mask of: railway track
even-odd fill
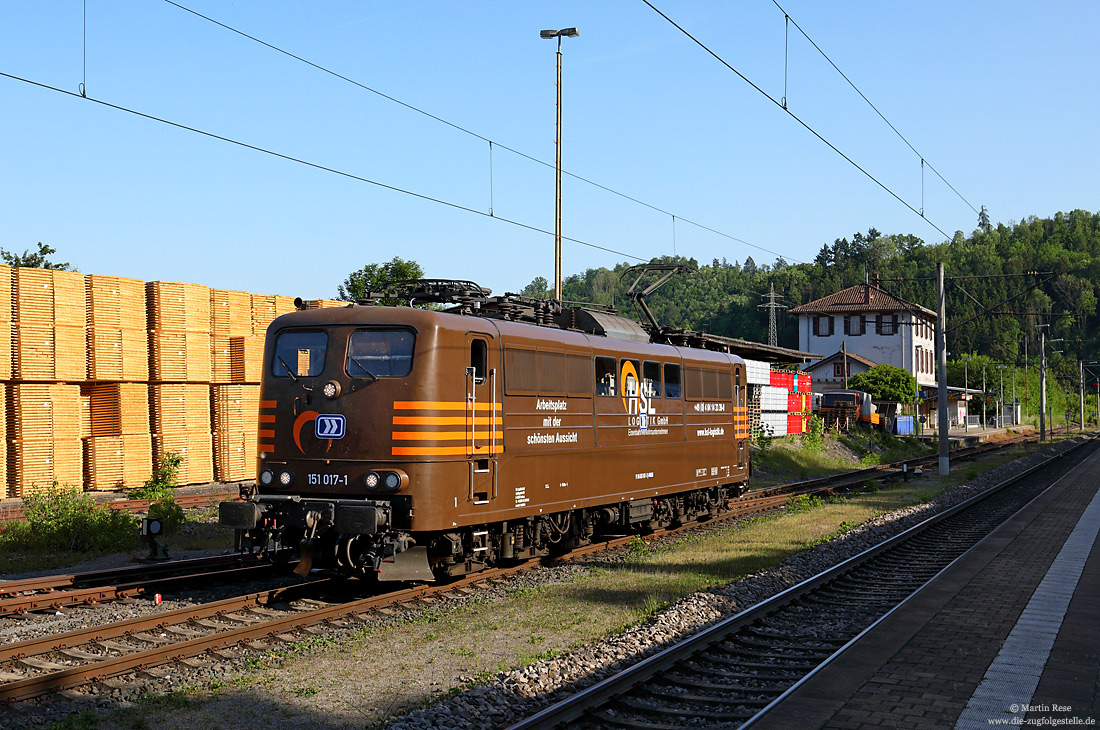
[[[1060,457],[1054,457],[1005,481],[840,564],[730,618],[724,620],[512,726],[509,730],[544,730],[561,727],[609,727],[653,730],[686,727],[748,728],[795,685],[827,663],[876,622],[907,599],[936,574],[1045,489],[1047,484],[1025,478]]]
[[[0,582],[0,616],[46,610],[54,611],[75,606],[98,604],[184,588],[213,580],[221,582],[262,578],[274,574],[276,568],[269,559],[247,554],[233,554],[212,557],[147,564],[79,573]]]
[[[238,491],[227,492],[212,494],[201,494],[179,495],[174,496],[174,502],[183,509],[203,508],[215,505],[221,501],[237,497]],[[148,512],[151,500],[145,499],[118,499],[96,503],[97,507],[134,514]],[[22,506],[0,508],[0,523],[25,520],[25,514]]]
[[[0,647],[0,703],[21,701],[97,682],[111,682],[136,672],[156,675],[156,667],[179,662],[196,668],[210,659],[221,660],[309,637],[312,627],[325,623],[347,624],[370,619],[377,610],[393,606],[417,606],[451,594],[462,595],[478,585],[546,564],[536,560],[512,567],[484,571],[444,585],[418,586],[366,597],[349,596],[360,583],[326,578],[172,611],[156,611],[146,616]],[[654,534],[666,536],[780,507],[794,494],[831,493],[900,470],[898,463],[847,474],[754,491],[731,504],[731,510],[705,523],[691,523]],[[51,580],[41,579],[37,590],[58,591],[58,595],[28,595],[26,611],[62,605],[63,586],[104,582],[95,601],[110,600],[106,596],[133,574],[125,569],[105,573],[57,577]],[[636,536],[621,536],[578,548],[556,560],[576,560],[630,543]],[[151,593],[151,581],[195,580],[186,572],[173,576],[149,577],[133,582],[138,595]],[[0,603],[15,599],[13,584],[0,584]],[[232,562],[223,557],[204,566],[211,570],[227,569]],[[981,455],[989,449],[973,449],[971,455]],[[251,565],[231,568],[237,570],[263,567]]]

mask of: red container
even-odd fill
[[[782,372],[772,370],[770,373],[770,379],[769,384],[773,387],[786,387],[783,385]]]
[[[788,426],[787,430],[788,434],[793,434],[804,433],[804,418],[800,415],[788,415]]]

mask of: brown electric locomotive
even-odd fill
[[[410,302],[435,302],[434,309],[364,305],[293,312],[276,319],[267,330],[259,417],[258,480],[242,501],[221,503],[220,524],[237,529],[251,548],[301,547],[300,573],[321,566],[385,580],[444,578],[584,544],[596,533],[640,530],[713,516],[744,490],[750,474],[744,361],[682,335],[680,343],[664,342],[636,322],[610,313],[510,295],[497,297],[469,282],[421,281],[402,291]]]

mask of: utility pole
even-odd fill
[[[1046,372],[1045,349],[1045,330],[1046,324],[1037,325],[1040,330],[1040,442],[1047,440],[1047,430],[1046,413],[1047,409],[1046,390]]]
[[[844,383],[844,389],[848,390],[848,364],[846,348],[846,341],[842,340],[842,348],[841,348],[843,359],[842,363]]]
[[[768,344],[773,347],[777,346],[777,334],[776,309],[786,309],[786,306],[776,302],[777,297],[781,299],[783,295],[777,295],[774,290],[774,283],[771,283],[769,294],[763,296],[767,296],[767,302],[758,306],[758,308],[765,308],[769,310],[769,317]]]
[[[1084,430],[1085,410],[1084,405],[1084,367],[1083,360],[1079,360],[1079,383],[1080,405],[1080,431],[1083,432]]]
[[[935,350],[938,373],[938,393],[937,426],[939,446],[939,475],[944,476],[950,474],[949,446],[949,416],[948,412],[946,358],[947,353],[946,336],[945,287],[944,264],[941,260],[937,265],[937,325],[935,331]]]

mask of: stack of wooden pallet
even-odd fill
[[[348,306],[349,302],[334,300],[306,300],[304,303],[304,308],[308,310],[315,309],[342,307]]]
[[[81,398],[79,385],[34,383],[14,383],[7,387],[7,425],[12,439],[9,443],[8,461],[10,496],[18,496],[50,490],[55,484],[78,485],[82,483]]]
[[[129,489],[139,487],[152,477],[152,440],[150,431],[149,386],[144,383],[97,383],[82,386],[81,392],[86,404],[86,423],[84,442],[85,482],[88,489],[100,490]]]
[[[0,380],[9,381],[12,377],[12,367],[13,353],[12,349],[13,333],[12,289],[12,268],[7,265],[0,265]],[[4,489],[0,486],[0,492]]]
[[[86,294],[85,276],[77,272],[38,269],[18,268],[12,271],[13,359],[13,379],[23,381],[59,381],[82,382],[86,375]]]
[[[267,328],[274,319],[281,315],[295,311],[294,299],[290,297],[275,295],[254,295],[251,298],[252,324],[252,335],[261,337],[265,336]]]
[[[233,383],[233,368],[231,342],[232,338],[252,336],[252,321],[251,294],[242,291],[210,289],[210,322],[212,371],[211,384]]]
[[[214,428],[215,479],[223,482],[244,480],[254,478],[256,467],[258,432],[259,385],[212,385],[211,390],[211,406]]]
[[[210,291],[208,287],[195,284],[156,281],[146,284],[150,354],[150,375],[153,382],[190,383],[209,383],[211,378],[210,304]]]
[[[210,386],[206,384],[176,383],[160,383],[149,386],[152,406],[153,448],[155,465],[161,466],[161,456],[173,451],[183,458],[177,479],[180,484],[207,482],[213,480],[213,463],[210,412]]]
[[[149,378],[149,362],[145,283],[139,280],[103,275],[88,275],[86,279],[87,291],[87,325],[88,335],[87,380],[92,381],[147,382]]]

